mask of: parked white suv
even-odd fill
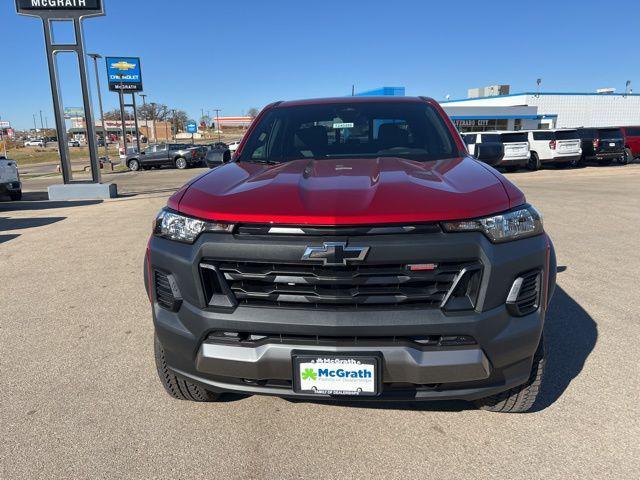
[[[527,165],[530,159],[530,151],[529,144],[526,132],[516,131],[496,131],[494,132],[484,132],[466,133],[462,135],[464,141],[470,154],[475,155],[477,144],[486,144],[503,145],[502,154],[497,156],[492,160],[482,159],[487,163],[495,167],[504,167],[511,172]]]
[[[537,170],[543,165],[549,163],[554,163],[559,166],[563,166],[578,167],[582,155],[581,140],[576,129],[553,129],[551,130],[536,130],[527,132],[531,153],[531,158],[527,166],[531,170]]]
[[[21,182],[16,162],[5,158],[4,156],[0,156],[0,196],[7,194],[12,200],[16,201],[21,200],[22,196]]]

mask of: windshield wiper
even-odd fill
[[[260,159],[245,159],[247,160],[242,160],[242,162],[256,163],[261,164],[274,165],[282,163],[277,161],[272,160]]]

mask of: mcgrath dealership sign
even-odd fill
[[[102,0],[16,0],[16,9],[19,14],[36,15],[43,13],[49,14],[59,12],[81,12],[83,16],[99,15],[103,14],[103,9]]]
[[[116,92],[122,90],[123,93],[131,93],[143,91],[141,71],[140,59],[136,57],[106,57],[106,61],[109,89]]]

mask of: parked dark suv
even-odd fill
[[[621,128],[578,128],[578,134],[581,138],[582,148],[582,161],[595,161],[601,165],[609,165],[615,160],[621,161],[625,156],[624,137]]]
[[[554,250],[538,212],[527,203],[522,192],[493,168],[469,156],[454,126],[435,100],[425,98],[349,97],[273,103],[255,119],[232,160],[196,178],[173,195],[157,216],[145,258],[145,282],[152,308],[155,331],[155,357],[159,378],[169,394],[178,399],[212,401],[225,392],[319,399],[467,399],[491,411],[522,412],[530,408],[539,392],[545,363],[544,332],[545,316],[555,284],[556,267]]]

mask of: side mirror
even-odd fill
[[[493,165],[499,162],[503,158],[504,154],[504,145],[500,143],[481,143],[475,145],[475,158],[481,161],[490,165]]]

